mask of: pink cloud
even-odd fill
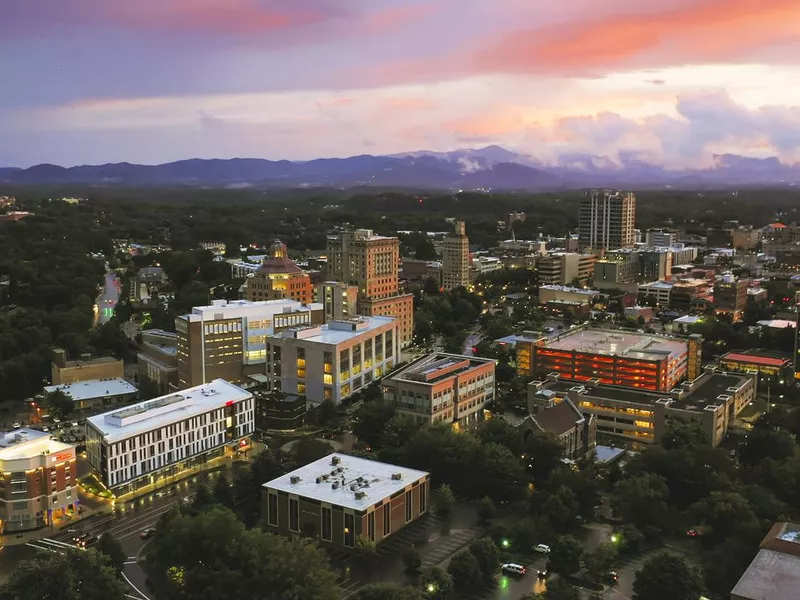
[[[365,19],[365,26],[372,33],[376,33],[388,30],[393,30],[408,24],[420,21],[440,11],[442,7],[438,2],[432,3],[425,3],[405,5],[392,7],[374,12],[368,15]]]

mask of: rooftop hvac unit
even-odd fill
[[[355,493],[355,498],[356,500],[360,500],[364,498],[366,495],[366,493],[362,491],[359,491]]]
[[[350,485],[350,491],[354,491],[356,490],[358,486],[355,484]]]
[[[391,475],[391,479],[397,481],[401,480],[402,478],[402,473],[394,473]]]
[[[290,483],[292,484],[296,484],[300,482],[300,477],[295,475],[296,476],[290,476]]]
[[[333,490],[335,490],[339,488],[339,483],[338,481],[334,481],[331,486]]]
[[[340,457],[336,456],[333,456],[331,459],[331,465],[339,465],[341,461]]]

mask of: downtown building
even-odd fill
[[[392,317],[398,320],[401,347],[406,347],[412,343],[413,335],[413,295],[401,293],[399,285],[400,255],[400,246],[398,237],[381,236],[368,229],[360,229],[329,236],[327,242],[327,278],[358,289],[357,309],[359,315]]]
[[[18,429],[0,434],[0,533],[5,534],[55,525],[78,510],[78,497],[76,455],[74,446],[59,442],[46,433],[31,429]]]
[[[446,292],[461,287],[469,288],[471,284],[470,273],[471,266],[469,248],[469,240],[466,234],[464,221],[456,221],[454,225],[454,232],[444,237],[442,248],[442,286]]]
[[[634,230],[636,200],[634,194],[620,191],[596,190],[584,194],[580,202],[579,215],[579,241],[580,247],[590,252],[601,253],[608,250],[632,247],[636,241]]]
[[[254,399],[250,393],[224,380],[218,379],[204,385],[198,386],[88,418],[86,422],[86,453],[91,470],[107,488],[117,496],[135,494],[144,488],[153,489],[188,475],[215,459],[233,456],[249,447],[249,439],[254,430]]]
[[[389,373],[400,360],[399,324],[396,319],[389,317],[355,317],[350,319],[333,321],[322,325],[286,329],[267,337],[266,373],[268,389],[290,396],[303,396],[312,404],[320,404],[326,400],[331,400],[336,404]]]
[[[234,301],[216,300],[210,306],[194,307],[191,313],[177,317],[175,322],[177,353],[177,389],[196,386],[219,378],[244,387],[250,387],[264,382],[264,372],[266,360],[266,336],[286,328],[321,324],[324,320],[322,305],[305,305],[296,300],[284,299],[254,302],[244,300]]]
[[[313,299],[313,288],[310,275],[302,270],[299,266],[289,259],[286,245],[279,241],[275,241],[272,246],[269,255],[263,259],[261,266],[253,273],[247,276],[243,290],[245,299],[249,301],[259,301],[285,299],[295,300],[303,304],[310,304]]]
[[[362,537],[377,544],[395,535],[409,524],[426,515],[430,504],[430,475],[425,472],[344,454],[334,453],[263,484],[262,489],[266,530],[273,533],[315,539],[325,547],[348,550],[357,548],[357,540]]]

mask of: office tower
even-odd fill
[[[411,344],[413,333],[413,295],[400,293],[398,279],[400,264],[399,241],[397,237],[381,236],[366,228],[328,236],[327,250],[328,260],[328,279],[358,288],[358,314],[366,316],[389,316],[398,320],[401,345],[405,347]]]
[[[444,290],[450,290],[460,287],[468,287],[470,283],[470,266],[469,241],[465,231],[465,222],[456,220],[454,233],[450,234],[444,238],[442,253],[442,274]]]
[[[579,217],[579,239],[581,248],[593,251],[602,251],[625,248],[633,246],[635,242],[634,228],[635,216],[635,196],[631,193],[605,190],[586,192],[580,202]]]
[[[313,290],[310,276],[301,269],[292,261],[288,257],[286,245],[277,240],[271,247],[270,254],[252,276],[247,278],[244,287],[244,299],[251,301],[257,301],[283,299],[296,300],[304,304],[312,302]]]

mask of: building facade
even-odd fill
[[[577,281],[582,285],[592,278],[597,257],[591,254],[582,254],[570,252],[561,252],[539,257],[537,264],[539,283],[545,285],[570,285]]]
[[[285,328],[311,325],[323,323],[324,317],[322,305],[305,305],[295,300],[286,299],[257,302],[216,300],[211,306],[195,307],[191,313],[176,318],[178,383],[179,388],[191,387],[219,378],[247,387],[257,384],[263,377],[266,360],[266,336]]]
[[[75,448],[54,439],[47,433],[30,429],[18,429],[0,434],[0,533],[7,534],[58,524],[77,511],[79,503],[77,481],[77,468]]]
[[[587,456],[596,448],[596,415],[582,413],[572,402],[569,398],[549,390],[537,389],[532,394],[529,388],[528,399],[528,407],[529,415],[521,425],[524,431],[542,431],[552,434],[562,445],[564,449],[564,457],[570,460],[576,460]]]
[[[54,349],[51,367],[51,381],[53,385],[57,385],[84,381],[124,377],[124,361],[111,357],[99,357],[93,358],[88,354],[82,355],[79,360],[68,360],[65,349]]]
[[[412,417],[419,423],[433,424],[442,423],[452,423],[459,428],[468,427],[482,421],[484,405],[495,398],[495,360],[439,353],[422,357],[381,382],[383,399],[396,404],[398,412]]]
[[[262,490],[266,530],[290,536],[301,536],[316,539],[322,546],[345,550],[356,548],[358,539],[363,537],[377,544],[389,538],[427,513],[430,505],[429,473],[341,454],[332,454],[264,484]]]
[[[646,231],[645,240],[645,244],[649,247],[671,247],[676,245],[678,241],[678,232],[674,230],[659,228],[651,228]]]
[[[444,237],[442,248],[442,281],[443,289],[447,291],[460,287],[470,287],[470,264],[469,241],[465,229],[465,222],[456,220],[454,227],[454,232]]]
[[[159,393],[164,394],[171,390],[177,389],[178,383],[177,348],[177,334],[158,329],[143,330],[141,334],[142,339],[141,350],[137,355],[137,373],[138,381],[148,379],[156,384]]]
[[[359,314],[365,316],[382,316],[397,319],[401,347],[408,347],[413,342],[414,312],[414,299],[413,294],[407,293],[384,298],[365,300],[360,302]]]
[[[635,243],[634,230],[636,201],[634,194],[625,192],[605,190],[601,191],[595,190],[584,194],[580,202],[579,217],[579,238],[581,247],[594,252],[599,251],[632,247]]]
[[[249,439],[254,430],[254,400],[252,394],[228,382],[219,379],[206,384],[88,418],[86,422],[86,445],[87,459],[93,472],[103,484],[117,496],[135,494],[144,488],[159,487],[188,475],[209,461],[227,455],[231,456],[250,446]]]
[[[356,392],[389,373],[400,360],[399,328],[397,320],[389,317],[358,317],[347,320],[332,322],[318,326],[283,330],[267,338],[266,373],[268,389],[282,392],[286,394],[304,396],[310,403],[319,404],[329,399],[338,404]]]
[[[714,285],[713,292],[714,303],[718,314],[725,314],[730,316],[734,322],[738,322],[743,318],[748,299],[748,289],[751,281],[744,279],[739,279],[731,275],[722,275],[717,278]]]
[[[259,301],[283,299],[295,300],[303,304],[307,304],[313,302],[313,287],[309,275],[289,259],[286,245],[279,241],[275,241],[272,245],[269,256],[265,257],[261,265],[251,276],[247,277],[244,287],[244,298],[249,301]]]
[[[315,296],[314,301],[323,306],[325,321],[350,318],[357,314],[358,291],[357,287],[334,281],[329,281],[318,285],[315,289]]]
[[[138,397],[138,389],[126,380],[119,378],[112,379],[90,380],[54,386],[44,386],[45,396],[57,391],[62,392],[73,400],[74,408],[77,411],[115,404],[120,404],[134,400]]]

